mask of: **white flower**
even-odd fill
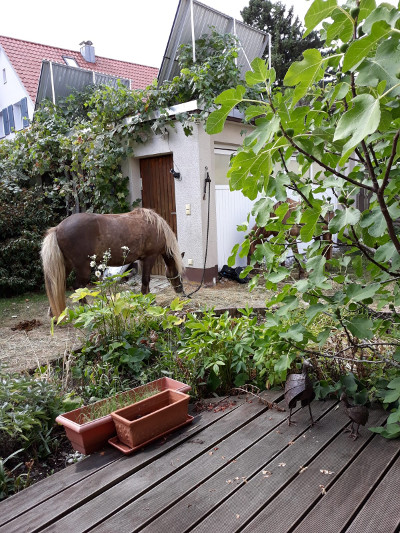
[[[96,260],[96,255],[93,255],[88,257],[91,258],[89,259]]]
[[[90,267],[94,268],[96,266],[96,262],[95,261],[91,261],[90,263]]]
[[[104,264],[99,264],[98,268],[100,271],[104,271],[106,269],[106,265]]]
[[[121,249],[128,252],[130,251],[129,247],[125,246],[121,246]]]
[[[101,276],[101,272],[99,270],[95,271],[95,273],[96,277],[100,278]]]

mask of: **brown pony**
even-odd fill
[[[141,292],[146,295],[149,291],[150,272],[158,256],[162,256],[166,266],[166,275],[176,292],[183,292],[181,276],[183,269],[182,259],[175,234],[165,220],[151,209],[137,208],[131,212],[122,214],[102,214],[84,213],[74,214],[64,220],[57,226],[49,229],[43,242],[41,250],[46,290],[52,314],[58,317],[66,307],[65,298],[66,278],[71,271],[75,271],[76,277],[74,289],[85,286],[89,283],[91,275],[90,257],[94,255],[100,261],[106,251],[110,250],[111,256],[107,266],[118,266],[138,260],[142,262],[142,281]],[[125,250],[121,247],[128,247],[129,251]]]
[[[247,257],[247,265],[250,265],[251,258],[255,251],[257,245],[261,244],[273,236],[279,235],[277,231],[266,230],[264,227],[259,227],[256,223],[251,230],[252,239],[251,240],[249,250]],[[291,215],[300,204],[300,202],[287,198],[285,202],[277,202],[273,207],[273,211],[283,203],[287,203],[289,207],[282,220],[282,225],[285,225]],[[298,250],[297,239],[300,235],[301,225],[295,224],[289,228],[289,243],[298,255]],[[323,254],[327,259],[331,259],[332,255],[332,236],[328,231],[322,235],[322,240],[328,242],[324,250]],[[333,214],[329,212],[326,217],[327,225]],[[299,277],[302,273],[302,269],[299,263]],[[327,226],[322,229],[327,230]]]

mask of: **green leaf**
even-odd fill
[[[330,222],[328,227],[330,232],[334,234],[339,232],[343,228],[348,225],[355,225],[359,221],[361,214],[359,210],[352,207],[350,207],[342,210],[338,210],[335,215]]]
[[[360,66],[357,78],[357,84],[361,86],[369,86],[376,87],[381,81],[386,80],[385,91],[400,83],[397,76],[400,72],[400,53],[398,40],[392,39],[388,39],[379,45],[376,52],[375,57],[366,59]],[[400,87],[397,87],[390,92],[392,97],[400,95]]]
[[[371,339],[373,336],[373,323],[370,319],[363,317],[354,317],[351,321],[346,323],[346,326],[351,333],[356,337],[360,339]]]
[[[375,295],[375,294],[380,287],[380,284],[376,283],[365,286],[356,284],[351,284],[347,286],[346,291],[347,296],[352,300],[356,302],[362,301]]]
[[[358,17],[358,21],[360,21],[368,17],[371,12],[376,8],[376,4],[375,0],[361,0],[360,5],[360,12]]]
[[[279,336],[288,340],[292,340],[295,342],[300,342],[303,340],[304,334],[308,331],[300,324],[295,324],[290,327],[286,332],[283,332],[279,333]]]
[[[396,391],[400,394],[400,377],[397,378],[395,378],[388,383],[387,387],[390,389],[398,390]]]
[[[278,267],[276,271],[275,272],[271,272],[266,278],[268,280],[272,282],[273,283],[278,283],[283,280],[289,275],[289,271],[286,268],[282,267]]]
[[[351,43],[344,57],[342,70],[344,72],[353,70],[359,63],[364,60],[379,41],[390,34],[391,28],[385,21],[379,21],[374,24],[371,31],[371,34],[358,39]]]
[[[303,52],[303,60],[299,62],[298,61],[293,63],[288,70],[284,79],[284,84],[287,86],[296,86],[292,100],[292,108],[307,92],[310,86],[322,78],[324,74],[324,70],[322,67],[325,61],[318,50],[312,49],[308,49]]]
[[[372,432],[380,434],[383,437],[389,439],[394,439],[400,437],[400,425],[398,424],[391,424],[386,427],[387,428],[381,427],[371,427],[368,429]]]
[[[400,422],[400,409],[399,409],[392,413],[391,413],[387,420],[387,424],[394,424]]]
[[[356,392],[358,387],[353,374],[352,373],[348,373],[340,378],[340,381],[345,391],[351,395],[355,393]]]
[[[392,241],[390,241],[385,244],[379,247],[376,252],[374,258],[376,261],[381,262],[386,262],[393,258],[394,255],[397,254],[395,246]]]
[[[400,392],[397,390],[386,390],[381,393],[381,395],[382,401],[387,404],[389,404],[397,401],[398,400],[400,396]]]
[[[271,155],[269,151],[262,151],[256,154],[252,151],[247,152],[243,151],[237,154],[231,161],[231,166],[228,172],[228,177],[230,177],[230,186],[231,190],[247,189],[247,196],[251,199],[255,199],[257,196],[257,182],[258,176],[269,176],[272,170],[272,166]]]
[[[272,119],[267,117],[258,119],[256,121],[256,127],[253,132],[246,137],[244,142],[244,146],[250,146],[254,140],[257,140],[256,144],[251,148],[256,155],[263,148],[265,144],[269,142],[274,134],[280,129],[280,119],[278,115],[274,115]]]
[[[380,237],[386,234],[387,230],[387,225],[384,217],[379,207],[375,207],[365,215],[364,214],[360,222],[360,226],[364,228],[367,227],[370,234],[375,237]]]
[[[256,57],[251,64],[251,69],[253,70],[245,72],[245,77],[246,81],[249,86],[253,86],[260,83],[265,83],[268,78],[269,80],[270,74],[268,68],[268,62],[258,57]]]
[[[355,97],[352,101],[353,105],[340,119],[337,126],[333,141],[345,139],[351,136],[347,143],[344,145],[342,153],[345,157],[349,151],[350,153],[365,138],[376,131],[379,125],[381,113],[380,112],[380,101],[369,94],[363,94]]]
[[[305,23],[306,31],[303,36],[304,39],[320,22],[329,17],[332,13],[337,7],[337,0],[315,0],[312,4],[305,15]]]
[[[315,305],[310,305],[307,309],[305,313],[307,320],[307,324],[308,324],[312,321],[315,316],[323,311],[329,307],[327,305],[319,304],[313,304]]]
[[[283,354],[275,364],[274,367],[274,371],[279,373],[283,373],[289,369],[295,356],[288,354]]]
[[[354,28],[351,16],[346,12],[346,13],[339,9],[335,9],[332,14],[333,23],[328,26],[326,35],[327,35],[326,41],[328,45],[336,38],[339,37],[343,43],[349,41],[353,34]]]
[[[376,9],[375,8],[367,18],[364,23],[362,27],[365,33],[370,33],[372,28],[375,23],[380,21],[384,21],[393,28],[400,17],[400,12],[396,7],[386,3],[381,5],[379,5]]]
[[[256,219],[256,221],[259,227],[265,227],[269,220],[270,220],[270,216],[273,209],[274,200],[270,198],[261,198],[256,201],[253,207],[252,212]]]
[[[235,88],[229,89],[220,94],[215,100],[215,104],[221,104],[221,108],[212,112],[207,119],[206,132],[211,135],[222,131],[227,117],[232,109],[239,103],[242,101],[246,90],[243,86],[240,85]]]
[[[303,212],[301,219],[301,223],[304,224],[301,228],[300,233],[301,240],[304,242],[308,242],[311,241],[316,231],[317,222],[318,222],[321,210],[321,208],[318,209],[316,208],[313,209],[309,208]]]

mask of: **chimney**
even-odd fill
[[[80,50],[81,54],[86,61],[91,63],[95,63],[95,50],[92,42],[90,41],[82,41],[80,44],[81,48]]]

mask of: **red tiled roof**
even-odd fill
[[[59,63],[65,64],[63,56],[70,57],[76,60],[79,67],[106,74],[131,79],[131,89],[141,89],[147,87],[157,77],[158,69],[133,63],[95,56],[95,63],[90,63],[85,60],[79,51],[69,50],[40,44],[8,37],[0,36],[0,43],[12,65],[19,76],[34,103],[35,103],[41,69],[42,60],[48,60]]]

